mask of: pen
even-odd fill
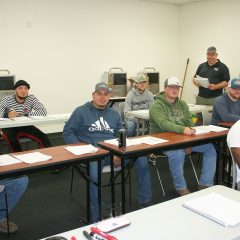
[[[88,232],[87,231],[83,231],[83,235],[87,238],[85,239],[92,240],[92,238]]]
[[[108,240],[118,240],[116,237],[109,235],[104,232],[103,232],[97,228],[96,227],[92,227],[90,228],[92,232],[97,234],[107,239]]]

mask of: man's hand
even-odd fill
[[[9,112],[8,113],[8,118],[14,118],[18,116],[17,112],[15,111],[11,111]]]
[[[190,127],[187,127],[185,128],[183,133],[186,135],[191,135],[195,134],[196,130],[194,128]]]
[[[121,158],[117,157],[118,156],[113,156],[113,159],[114,167],[117,167],[121,165]]]
[[[215,84],[209,84],[208,87],[209,90],[216,90],[217,88]]]

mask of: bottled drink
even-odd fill
[[[126,148],[126,130],[124,129],[120,129],[119,132],[119,148]]]

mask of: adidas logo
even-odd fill
[[[99,121],[98,119],[93,125],[92,123],[90,128],[89,126],[89,131],[109,131],[113,133],[114,133],[114,129],[111,129],[109,125],[103,118],[104,117],[100,117]]]

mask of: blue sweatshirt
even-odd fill
[[[235,102],[232,101],[228,95],[228,93],[224,93],[224,94],[216,99],[213,109],[211,124],[216,125],[220,122],[226,121],[227,122],[235,122],[239,120],[240,120],[240,100],[238,100]]]
[[[122,122],[119,113],[115,110],[107,106],[106,108],[101,110],[94,107],[90,101],[85,104],[75,109],[70,118],[64,127],[63,134],[64,141],[68,144],[83,142],[97,146],[97,142],[109,139],[112,139],[117,137],[119,129],[122,128]]]

